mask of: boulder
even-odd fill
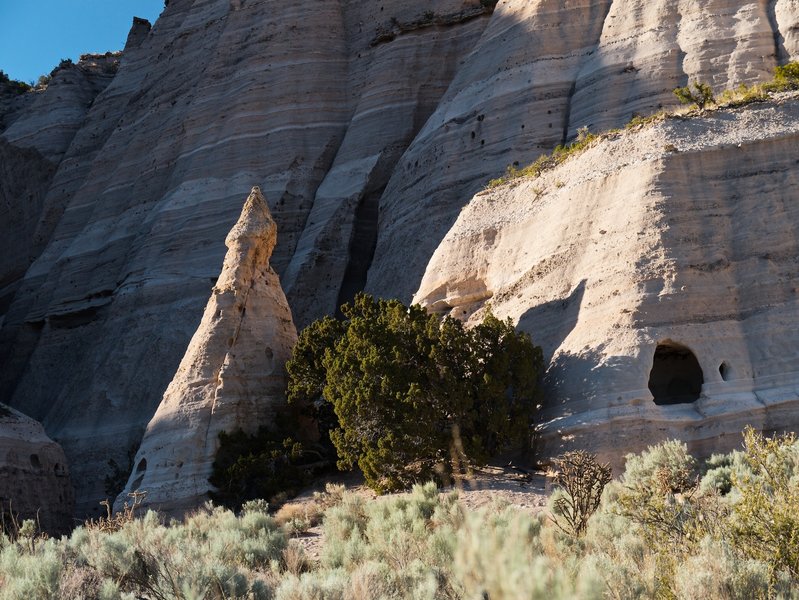
[[[74,493],[70,480],[68,465],[62,448],[47,436],[41,424],[8,406],[0,404],[0,510],[8,520],[12,516],[20,525],[24,519],[35,519],[42,530],[52,535],[68,533],[73,526]]]

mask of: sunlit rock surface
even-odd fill
[[[116,501],[118,510],[128,499],[128,492],[146,491],[144,505],[176,514],[202,504],[211,486],[208,482],[219,441],[218,433],[242,430],[254,434],[260,425],[273,426],[275,409],[285,403],[285,384],[284,367],[297,338],[290,311],[277,274],[270,267],[269,260],[276,242],[276,227],[261,191],[253,187],[239,219],[226,238],[228,252],[199,326],[155,414],[147,427],[126,488]]]
[[[598,144],[537,179],[519,181],[474,196],[432,258],[415,299],[433,311],[479,321],[488,305],[498,317],[510,317],[540,345],[549,361],[542,432],[544,455],[551,456],[571,447],[589,448],[621,467],[624,454],[672,437],[686,440],[699,454],[739,447],[745,424],[767,431],[799,428],[799,208],[794,201],[799,193],[799,96],[791,93],[776,101],[628,130]],[[693,370],[691,353],[700,367]]]
[[[224,238],[240,214],[241,200],[255,183],[263,189],[281,234],[271,262],[281,279],[298,327],[330,312],[359,289],[410,301],[432,256],[472,196],[510,164],[529,162],[587,126],[594,130],[622,125],[634,115],[675,103],[671,88],[697,78],[721,88],[766,79],[774,65],[798,55],[796,2],[577,0],[501,0],[495,7],[476,0],[388,0],[380,3],[331,0],[274,3],[266,0],[171,0],[154,26],[135,22],[114,78],[101,82],[67,69],[43,94],[0,102],[4,114],[0,141],[5,205],[0,205],[0,228],[8,256],[0,260],[0,398],[37,419],[66,449],[77,485],[78,513],[86,515],[106,493],[106,478],[127,467],[196,329],[225,253]]]

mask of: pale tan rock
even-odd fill
[[[397,160],[430,115],[462,60],[474,47],[490,17],[490,11],[450,24],[433,23],[372,45],[379,31],[396,19],[403,24],[419,20],[431,7],[427,0],[394,0],[386,3],[245,1],[233,11],[228,0],[196,1],[171,1],[148,35],[124,51],[117,76],[95,100],[63,159],[44,199],[34,236],[47,244],[19,282],[0,334],[0,397],[36,416],[65,445],[78,486],[78,513],[93,512],[104,495],[109,459],[126,466],[197,328],[225,251],[222,241],[240,213],[241,198],[256,182],[266,193],[282,235],[271,261],[296,307],[298,324],[335,310],[345,278],[357,289],[365,278],[377,229],[378,200]],[[458,15],[464,7],[481,7],[479,0],[440,0],[433,9],[437,15]]]
[[[511,164],[529,164],[542,153],[574,138],[578,129],[585,126],[595,132],[623,126],[636,114],[646,115],[678,104],[672,90],[691,81],[709,82],[718,91],[744,83],[750,84],[768,79],[778,62],[777,40],[796,32],[795,4],[729,0],[702,2],[694,0],[593,0],[555,1],[504,0],[500,2],[479,43],[463,63],[433,114],[400,160],[380,201],[380,227],[375,255],[367,282],[367,291],[410,299],[430,257],[468,199]],[[786,44],[785,60],[799,56],[794,45]]]
[[[144,505],[174,514],[202,505],[210,488],[208,480],[219,443],[218,433],[240,430],[253,434],[261,426],[272,426],[276,408],[284,404],[285,377],[283,367],[298,337],[277,275],[268,263],[276,242],[276,227],[260,189],[255,187],[246,201],[240,217],[226,238],[227,255],[202,320],[189,345],[178,369],[145,433],[127,486],[115,503],[118,510],[131,491],[147,491]]]
[[[475,322],[488,305],[499,318],[510,317],[542,347],[548,363],[542,451],[548,457],[575,446],[594,450],[620,468],[625,452],[638,451],[663,439],[680,438],[701,454],[739,447],[741,431],[747,423],[765,431],[799,428],[799,380],[798,297],[799,208],[792,199],[799,193],[799,172],[794,151],[799,140],[799,95],[793,94],[781,100],[625,132],[596,145],[539,178],[524,180],[476,195],[465,208],[431,260],[415,299],[433,310]],[[704,381],[697,402],[656,406],[648,384],[656,349],[663,342],[676,342],[692,350],[702,369]]]
[[[0,404],[0,509],[9,519],[11,512],[20,524],[25,519],[36,520],[43,530],[52,535],[70,532],[73,525],[74,493],[70,480],[66,458],[60,446],[48,437],[40,423],[5,405]]]
[[[418,287],[429,259],[472,195],[514,161],[525,164],[573,135],[579,126],[621,126],[633,115],[676,102],[670,88],[697,77],[719,86],[759,80],[776,64],[780,38],[785,57],[795,56],[796,2],[643,2],[639,0],[501,0],[493,13],[478,0],[388,0],[384,2],[274,2],[270,0],[172,0],[149,32],[143,22],[135,24],[115,78],[93,100],[59,161],[51,181],[20,214],[14,197],[7,213],[24,215],[22,232],[9,225],[0,231],[16,258],[0,264],[4,300],[0,302],[0,398],[36,417],[65,448],[78,484],[78,513],[86,515],[104,495],[110,460],[126,466],[195,332],[225,252],[222,241],[239,214],[241,197],[257,182],[267,194],[282,236],[270,262],[281,276],[298,326],[330,312],[359,288],[408,301]],[[79,112],[36,97],[32,103],[1,108],[20,145],[26,140],[55,157]],[[64,128],[49,118],[50,111],[64,116]]]
[[[770,9],[773,13],[773,20],[776,24],[776,28],[775,41],[780,52],[780,58],[783,62],[789,59],[799,56],[799,0],[777,0],[773,3],[769,3]]]

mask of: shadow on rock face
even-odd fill
[[[518,328],[529,333],[536,344],[543,348],[545,363],[549,363],[557,350],[575,327],[578,320],[587,281],[583,279],[566,298],[551,301],[529,309],[519,318]]]

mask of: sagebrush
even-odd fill
[[[629,455],[624,475],[606,486],[599,505],[580,534],[558,527],[547,512],[534,513],[499,504],[467,511],[454,493],[440,493],[434,484],[416,486],[411,493],[372,500],[332,486],[315,501],[326,507],[322,523],[326,540],[316,561],[268,513],[265,501],[245,504],[240,514],[209,506],[181,522],[163,523],[152,511],[112,532],[82,527],[61,540],[38,538],[31,526],[15,539],[0,536],[0,600],[25,598],[146,599],[371,599],[490,600],[600,598],[752,599],[798,597],[797,544],[799,525],[799,444],[792,435],[767,438],[748,428],[741,451],[697,461],[679,441],[660,444],[639,455]],[[605,479],[603,467],[588,481]]]

